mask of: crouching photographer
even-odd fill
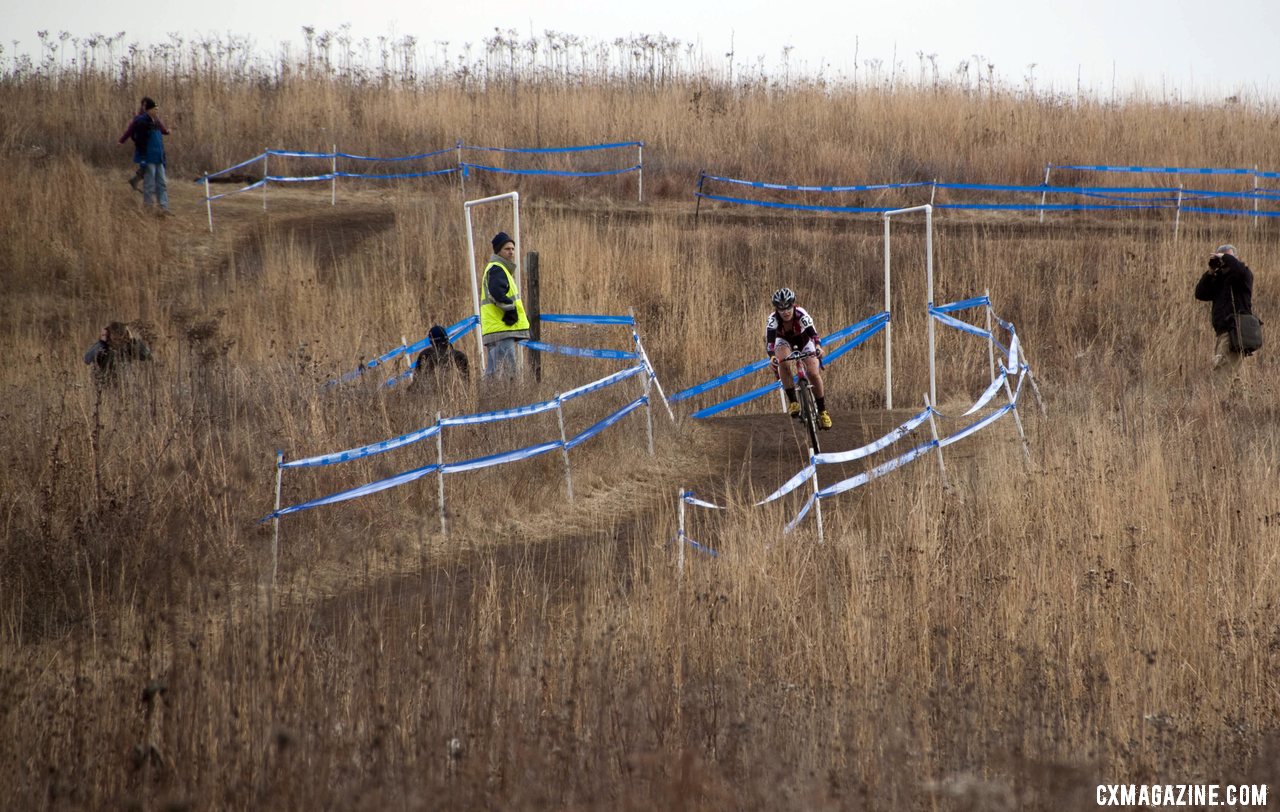
[[[1195,288],[1196,300],[1212,302],[1211,321],[1216,337],[1212,366],[1214,370],[1225,368],[1237,370],[1242,360],[1261,347],[1260,323],[1253,314],[1252,304],[1254,276],[1251,270],[1237,256],[1234,246],[1227,244],[1218,247],[1208,260],[1208,269],[1201,277]]]

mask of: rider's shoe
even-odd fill
[[[788,413],[791,418],[799,418],[801,410],[799,402],[790,402],[788,406]]]
[[[826,410],[820,412],[819,417],[819,425],[820,429],[827,430],[831,429],[833,424],[830,415]]]

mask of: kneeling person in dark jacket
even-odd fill
[[[134,335],[130,327],[120,322],[110,322],[102,331],[97,342],[88,349],[84,356],[84,362],[94,368],[96,380],[101,384],[113,381],[122,367],[134,361],[150,360],[152,356],[149,348],[143,339]]]
[[[420,353],[415,363],[413,385],[416,390],[434,385],[438,389],[442,381],[442,376],[456,370],[464,380],[469,377],[469,362],[465,354],[452,347],[445,329],[438,325],[434,325],[429,332],[431,342],[430,346]]]

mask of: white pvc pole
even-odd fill
[[[466,215],[466,227],[468,250],[468,267],[467,271],[470,278],[473,296],[473,308],[477,321],[474,330],[482,374],[488,371],[488,360],[484,350],[482,330],[480,324],[480,301],[477,275],[478,271],[475,266],[474,233],[470,212],[469,203],[464,208]]]
[[[517,267],[517,292],[522,302],[525,290],[526,291],[524,262],[525,258],[522,250],[520,220],[519,197],[518,192],[510,192],[513,205],[513,220],[515,251],[515,259]],[[522,373],[526,364],[526,357],[530,351],[521,352],[517,345],[516,360],[517,380]]]
[[[937,457],[942,482],[944,489],[950,489],[943,458],[942,447],[939,441],[939,434],[935,418],[937,413],[934,409],[932,404],[927,396],[924,399],[925,405],[929,412],[929,419],[933,441],[936,445]]]
[[[573,503],[574,499],[569,453],[566,436],[561,398],[557,396],[556,406],[561,440],[561,446],[565,468],[565,474],[568,502]]]
[[[272,547],[272,571],[271,588],[273,593],[277,577],[278,565],[279,517],[278,515],[274,519]],[[277,450],[277,478],[275,500],[275,512],[278,514],[281,504],[283,461],[283,452]]]
[[[267,209],[267,188],[269,184],[269,153],[264,152],[263,185],[263,207],[264,213]]]
[[[1176,213],[1175,216],[1175,223],[1174,238],[1177,239],[1179,232],[1180,223],[1181,205],[1183,197],[1183,189],[1180,183],[1178,192]]]
[[[466,171],[463,162],[462,152],[463,148],[463,142],[459,139],[456,143],[456,158],[459,172],[460,190],[464,198],[466,194],[465,187],[465,181]]]
[[[814,507],[818,538],[819,545],[824,544],[824,525],[821,506],[821,501],[818,495],[820,488],[817,474],[817,470],[812,449],[810,449],[810,465],[814,465],[814,473],[811,478],[813,486],[814,498]]]
[[[684,571],[685,549],[685,503],[684,496],[685,490],[682,485],[678,492],[678,535],[677,539],[678,551],[678,571],[682,576]]]
[[[931,191],[929,204],[932,205],[934,204],[936,197],[937,185],[938,181],[936,177],[933,181]]]
[[[1044,208],[1047,198],[1047,189],[1042,192],[1041,206],[1039,214],[1039,222],[1044,223]],[[1044,179],[1042,185],[1046,187],[1048,186],[1052,164],[1046,164]]]
[[[990,296],[989,287],[984,291],[984,295],[987,300],[986,310],[986,328],[989,335],[988,345],[988,349],[990,372],[990,378],[993,382],[996,377],[994,350],[995,343],[994,339],[992,309],[990,302]]]
[[[928,295],[927,308],[932,308],[934,304],[932,228],[932,206],[924,206],[926,222],[926,258]],[[928,321],[929,361],[930,375],[930,396],[931,402],[936,402],[935,325],[935,319],[929,314]]]
[[[633,326],[633,336],[638,352],[645,367],[647,375],[651,378],[661,397],[671,420],[674,424],[675,420],[673,412],[666,397],[660,382],[657,378],[650,360],[638,334],[638,330]],[[630,312],[634,323],[634,310],[631,308]]]
[[[638,202],[643,202],[643,144],[638,145],[638,164],[639,168],[638,173]]]
[[[1259,187],[1258,172],[1258,165],[1255,163],[1253,178],[1253,190],[1254,194],[1253,201],[1253,208],[1254,212],[1252,224],[1255,228],[1258,224],[1258,218],[1259,203],[1258,194]]]
[[[331,166],[331,206],[336,206],[337,163],[336,144],[332,145]]]
[[[885,326],[884,332],[885,364],[885,410],[893,409],[892,402],[892,337],[893,327],[891,305],[891,261],[890,218],[887,212],[884,216],[884,311],[889,314],[889,319]]]
[[[443,440],[443,428],[440,424],[441,412],[436,412],[436,425],[441,427],[437,434],[437,454],[438,504],[442,536],[448,539],[448,529],[445,500]]]
[[[654,443],[651,394],[651,378],[646,374],[642,373],[641,376],[643,380],[643,392],[646,399],[646,419],[647,441],[648,452],[652,458],[655,454]]]
[[[1026,438],[1023,426],[1007,376],[1004,382],[1004,387],[1007,396],[1012,407],[1011,411],[1021,440],[1024,458],[1028,466],[1030,466],[1029,445]]]
[[[214,231],[212,213],[212,205],[209,180],[207,175],[204,180],[209,229],[211,234]]]

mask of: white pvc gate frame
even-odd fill
[[[475,331],[478,353],[481,359],[483,372],[488,372],[488,360],[484,348],[480,317],[480,300],[478,279],[480,270],[476,263],[473,223],[471,213],[473,207],[510,199],[513,206],[513,228],[517,262],[517,287],[522,294],[525,289],[524,278],[523,255],[521,251],[519,193],[514,191],[506,193],[464,202],[464,208],[469,262],[468,271],[471,281],[474,311],[477,321]],[[518,354],[517,363],[522,365],[523,357]]]
[[[892,216],[923,211],[925,215],[927,297],[926,312],[934,306],[932,204],[917,206],[883,212],[884,230],[884,281],[885,295],[884,306],[885,312],[890,313],[890,319],[885,326],[885,410],[892,409],[892,329],[893,325],[891,303],[891,235],[890,224]],[[935,330],[933,317],[928,314],[929,376],[929,403],[936,403]]]

